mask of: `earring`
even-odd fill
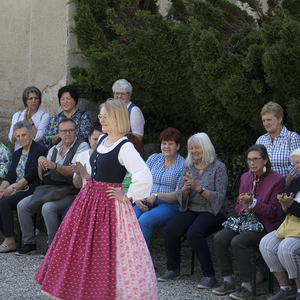
[[[263,172],[264,174],[267,170],[265,165],[263,168]]]

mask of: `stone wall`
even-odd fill
[[[12,116],[16,111],[23,110],[22,93],[27,86],[37,86],[42,92],[42,103],[41,108],[52,116],[61,111],[57,98],[57,92],[60,87],[70,83],[72,80],[69,70],[74,66],[83,64],[79,56],[76,57],[70,54],[70,50],[76,49],[76,40],[70,31],[73,21],[72,16],[75,10],[74,5],[69,5],[67,0],[11,0],[0,2],[0,29],[1,51],[0,62],[0,91],[1,89],[0,100],[1,105],[0,114],[0,124],[2,131],[0,134],[0,141],[13,149],[12,145],[7,138]],[[79,107],[87,111],[91,114],[93,120],[97,118],[98,104],[93,104],[88,101],[80,100]]]

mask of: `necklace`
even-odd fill
[[[109,145],[108,140],[107,138],[105,141],[105,146],[107,147],[111,147],[115,142],[110,143]]]

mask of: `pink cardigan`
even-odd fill
[[[275,230],[281,221],[276,212],[276,208],[280,205],[276,195],[284,193],[286,189],[286,185],[285,178],[281,175],[275,171],[271,171],[268,175],[264,174],[259,178],[260,180],[256,186],[255,196],[254,196],[257,200],[255,207],[251,210],[255,211],[268,232]],[[239,194],[244,193],[252,194],[252,189],[254,174],[252,173],[246,173],[242,175],[240,187]],[[240,217],[244,207],[236,201],[235,212]]]

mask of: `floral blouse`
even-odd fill
[[[29,151],[25,154],[21,154],[21,156],[18,163],[16,170],[16,173],[17,177],[16,182],[19,182],[23,177],[24,179],[25,171],[25,166],[28,158],[29,152]]]
[[[87,141],[88,134],[90,129],[93,125],[91,118],[88,113],[83,111],[79,109],[77,109],[77,110],[70,118],[75,121],[77,128],[77,136],[86,141]],[[62,110],[62,112],[51,118],[50,122],[47,128],[43,139],[45,147],[49,150],[51,147],[51,140],[54,135],[58,134],[58,124],[62,119],[66,117]]]
[[[1,183],[5,177],[7,173],[11,163],[11,153],[10,151],[4,144],[0,143],[0,185]]]

